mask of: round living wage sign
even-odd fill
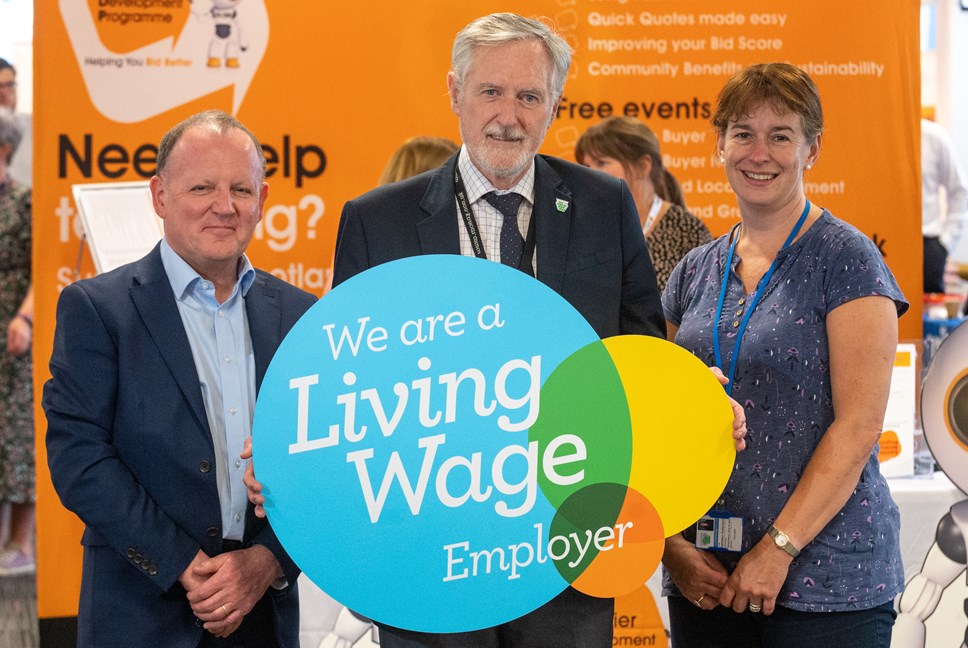
[[[469,631],[515,619],[543,605],[569,585],[597,597],[616,596],[639,589],[660,561],[664,537],[676,533],[706,512],[724,487],[733,461],[731,410],[723,390],[709,369],[688,353],[661,339],[627,335],[602,341],[570,303],[539,281],[500,264],[459,256],[422,256],[380,265],[341,284],[306,312],[279,348],[260,389],[253,432],[256,475],[263,484],[270,524],[293,559],[322,590],[354,611],[393,626],[428,632]]]

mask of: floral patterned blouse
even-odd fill
[[[747,418],[747,449],[739,453],[728,483],[715,507],[743,518],[742,551],[717,555],[730,571],[742,555],[760,540],[783,507],[834,417],[830,379],[826,315],[838,306],[863,296],[880,295],[894,300],[899,316],[909,307],[877,247],[857,229],[825,212],[800,238],[778,255],[778,266],[748,323],[737,359],[733,359],[736,325],[745,310],[745,291],[735,268],[739,261],[735,256],[729,277],[720,328],[722,362],[727,366],[737,360],[732,397],[745,407]],[[782,606],[801,611],[840,611],[872,608],[892,600],[902,587],[904,578],[899,547],[899,512],[880,470],[875,446],[848,502],[792,563],[777,601]],[[690,253],[674,271],[662,296],[666,319],[679,327],[675,341],[709,365],[713,365],[712,332],[730,237],[726,235]],[[677,593],[667,577],[666,593]]]
[[[0,501],[16,503],[32,503],[35,499],[34,441],[34,412],[31,351],[16,356],[6,353],[7,334],[8,326],[18,311],[29,289],[31,280],[31,194],[29,188],[9,178],[0,178]]]
[[[711,234],[703,221],[676,204],[672,204],[646,236],[649,253],[655,270],[659,291],[663,290],[672,271],[675,267],[689,251],[712,240]]]

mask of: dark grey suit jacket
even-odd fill
[[[43,405],[49,422],[46,440],[51,479],[64,505],[78,515],[86,526],[82,539],[84,557],[79,614],[79,647],[197,646],[203,630],[195,620],[178,578],[200,548],[211,556],[221,553],[222,533],[213,444],[190,346],[157,245],[145,258],[114,271],[67,286],[59,297],[54,345],[50,365],[52,379],[44,386]],[[315,297],[259,270],[246,298],[246,310],[255,359],[257,386],[261,383],[275,350],[294,323],[315,302]],[[281,591],[270,589],[264,598],[279,646],[298,647],[298,600],[295,586],[298,570],[282,548],[265,519],[257,519],[248,505],[243,545],[264,544],[278,559],[291,586]]]

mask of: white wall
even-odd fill
[[[13,64],[17,70],[18,90],[18,112],[32,112],[32,48],[33,26],[33,0],[0,0],[0,56]]]
[[[922,68],[923,84],[937,86],[932,89],[927,88],[923,96],[926,102],[933,99],[937,109],[936,121],[947,129],[951,135],[963,170],[968,174],[968,69],[964,62],[968,62],[968,11],[960,9],[959,0],[927,0],[935,3],[937,14],[937,49],[933,56],[925,57]],[[968,262],[968,236],[962,235],[959,249],[950,251],[949,257]],[[968,0],[961,0],[967,4]]]
[[[959,0],[938,0],[938,90],[938,108],[937,121],[949,130],[959,151],[963,165],[968,169],[968,72],[964,62],[968,61],[968,11],[959,9]]]

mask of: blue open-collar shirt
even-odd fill
[[[218,493],[221,507],[223,539],[242,540],[244,528],[247,495],[242,479],[247,462],[240,459],[245,440],[250,437],[256,393],[255,378],[255,360],[246,315],[244,298],[255,278],[255,272],[248,258],[242,254],[236,284],[230,297],[220,305],[216,299],[214,284],[202,277],[172,249],[166,239],[161,242],[161,256],[192,351],[215,451]]]

